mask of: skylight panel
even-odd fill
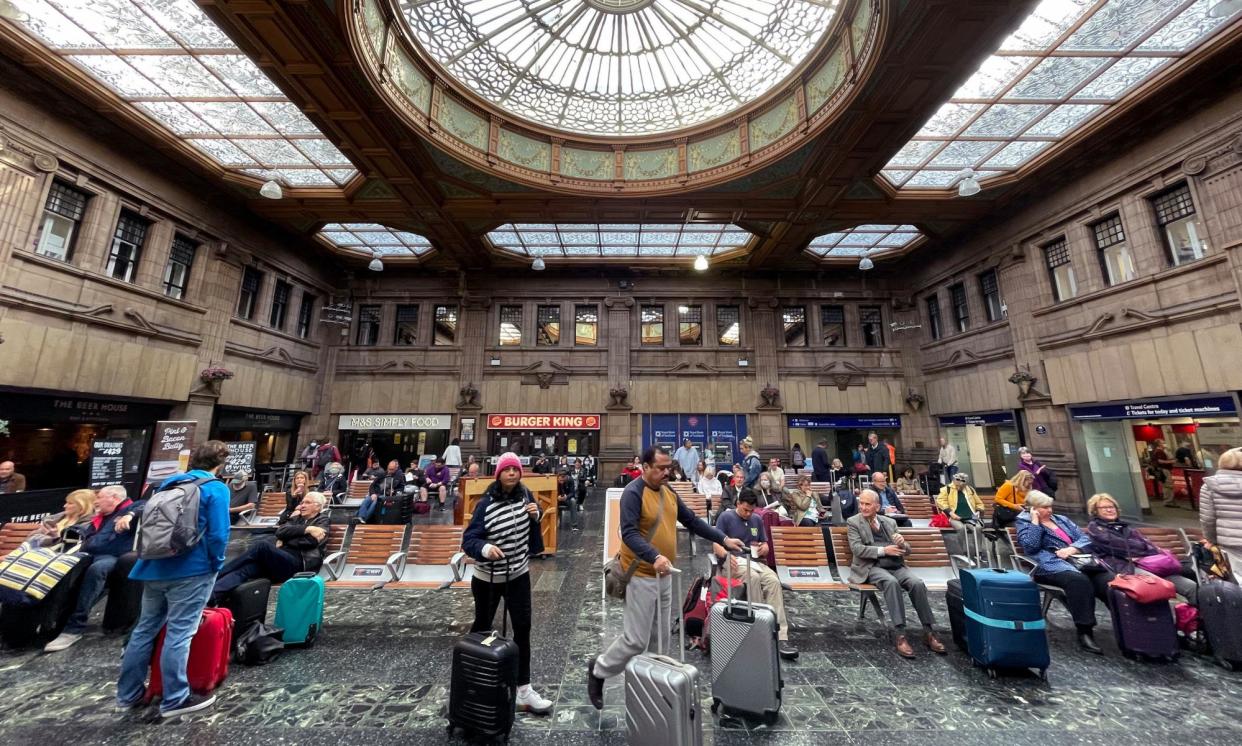
[[[1112,105],[1121,101],[1225,27],[1227,19],[1210,18],[1211,0],[1043,0],[922,127],[888,162],[880,174],[896,188],[946,189],[958,182],[962,169],[973,169],[981,180],[1009,173],[1050,151]]]
[[[14,22],[55,52],[82,69],[159,126],[178,136],[222,168],[282,182],[287,187],[340,187],[355,177],[358,171],[252,61],[202,11],[194,0],[11,0],[27,20]]]
[[[368,255],[377,253],[386,257],[395,256],[420,257],[433,251],[431,242],[424,236],[410,232],[395,229],[382,225],[370,223],[334,223],[325,225],[316,235],[336,248]]]
[[[486,238],[493,247],[504,252],[526,256],[605,256],[609,257],[662,256],[710,256],[744,249],[754,236],[732,224],[697,224],[619,224],[615,225],[577,224],[507,224],[489,233]]]
[[[909,246],[923,236],[915,226],[906,224],[900,225],[882,225],[870,224],[857,226],[846,230],[823,234],[812,239],[807,248],[808,252],[822,259],[859,257],[865,255],[880,255]]]

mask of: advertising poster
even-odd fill
[[[195,421],[158,421],[156,425],[152,446],[150,462],[146,478],[147,482],[160,481],[180,471],[186,470],[197,424]]]

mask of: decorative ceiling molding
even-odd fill
[[[720,184],[776,161],[825,129],[860,91],[877,61],[891,13],[888,3],[878,0],[845,1],[825,39],[787,82],[724,116],[679,131],[649,136],[615,138],[572,133],[521,120],[484,99],[444,73],[440,65],[427,59],[393,0],[359,0],[348,5],[347,31],[350,45],[367,80],[405,123],[455,158],[505,179],[553,191],[575,194],[668,194]]]

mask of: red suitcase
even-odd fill
[[[225,608],[205,608],[199,627],[192,639],[187,664],[187,676],[190,688],[194,693],[207,694],[217,688],[227,676],[232,646],[233,619],[232,612]],[[165,630],[161,630],[153,653],[150,680],[147,690],[148,702],[162,694],[162,680],[160,670],[160,659],[164,642]]]

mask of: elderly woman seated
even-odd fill
[[[780,499],[780,503],[795,526],[817,526],[818,508],[817,501],[811,489],[812,480],[810,474],[803,473],[797,476],[796,486],[783,492]]]
[[[1070,520],[1053,512],[1053,499],[1042,492],[1033,489],[1026,496],[1026,509],[1016,520],[1017,539],[1022,552],[1037,564],[1031,574],[1035,582],[1060,588],[1065,593],[1065,604],[1077,628],[1079,645],[1088,652],[1102,654],[1092,635],[1095,625],[1095,598],[1107,602],[1108,583],[1115,574],[1090,553],[1091,538]]]
[[[29,535],[25,541],[35,548],[54,545],[62,541],[66,529],[75,527],[92,519],[94,510],[95,491],[90,489],[79,489],[71,492],[66,496],[62,512],[48,516]]]
[[[1100,561],[1116,573],[1133,573],[1157,575],[1171,581],[1178,594],[1197,607],[1198,584],[1175,556],[1152,543],[1141,531],[1122,519],[1117,501],[1108,493],[1098,493],[1089,500],[1087,510],[1091,518],[1086,530],[1092,541],[1091,550]]]
[[[250,580],[263,577],[274,583],[282,583],[298,572],[320,570],[329,529],[329,518],[323,511],[326,500],[324,493],[312,491],[306,493],[290,514],[282,516],[276,528],[275,541],[257,541],[241,556],[225,565],[218,576],[212,592],[214,599],[218,602],[233,589]]]

